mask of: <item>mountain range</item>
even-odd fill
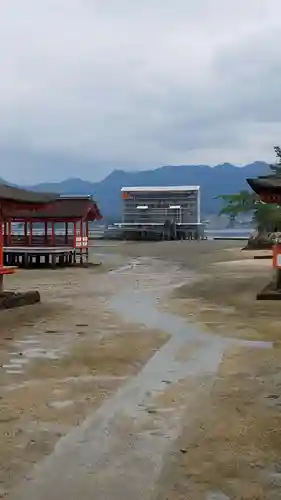
[[[201,206],[203,215],[215,214],[219,212],[221,205],[221,201],[214,198],[221,194],[231,194],[247,188],[246,178],[261,175],[266,175],[269,171],[268,163],[258,161],[241,167],[226,163],[212,167],[205,165],[190,165],[164,166],[153,170],[133,171],[115,170],[101,181],[94,183],[77,178],[70,178],[58,183],[43,183],[31,186],[25,186],[29,189],[54,192],[62,194],[92,194],[100,207],[105,219],[119,221],[121,212],[121,204],[120,189],[124,186],[136,186],[196,185],[201,185]]]

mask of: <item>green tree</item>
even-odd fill
[[[252,213],[253,217],[252,219],[255,225],[259,235],[264,235],[267,233],[281,231],[281,208],[279,205],[263,203],[255,193],[251,193],[245,190],[243,190],[236,194],[223,195],[216,197],[222,200],[222,206],[220,214],[228,215],[230,223],[230,225],[233,225],[238,215],[248,213]],[[269,166],[274,175],[281,176],[281,146],[275,146],[274,149],[276,156],[276,163]]]
[[[221,195],[216,198],[222,199],[223,205],[220,214],[224,214],[229,216],[230,224],[233,224],[238,216],[242,214],[252,213],[252,219],[257,229],[260,234],[267,232],[273,232],[281,230],[281,208],[277,205],[264,203],[253,193],[246,191],[241,191],[240,193],[228,195]]]
[[[220,195],[216,198],[221,200],[223,205],[220,211],[220,215],[227,215],[229,218],[230,225],[233,226],[238,215],[243,213],[245,214],[254,211],[255,207],[255,195],[248,191],[244,190],[236,194],[224,195]]]
[[[270,169],[273,171],[275,175],[280,176],[281,176],[281,149],[279,146],[275,146],[274,149],[276,156],[276,163],[271,165],[270,164]]]
[[[256,203],[255,209],[253,215],[253,220],[257,229],[258,233],[265,233],[276,232],[281,230],[281,209],[278,205],[272,204],[267,204],[262,202],[258,200]]]

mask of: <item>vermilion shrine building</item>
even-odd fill
[[[91,196],[61,196],[48,205],[35,211],[27,210],[25,206],[18,210],[13,207],[6,211],[3,218],[4,222],[4,263],[9,266],[18,265],[28,266],[33,263],[40,264],[64,265],[76,263],[78,259],[81,264],[88,260],[89,242],[89,224],[97,220],[101,220],[102,216],[97,205]],[[20,225],[22,230],[17,229]]]
[[[0,187],[0,293],[3,293],[3,279],[4,275],[11,274],[15,271],[15,267],[6,267],[4,264],[4,254],[3,249],[4,239],[3,228],[5,228],[5,223],[11,212],[15,214],[19,211],[24,210],[28,213],[33,212],[53,203],[56,197],[54,194],[40,193],[33,192],[12,187],[2,184]]]

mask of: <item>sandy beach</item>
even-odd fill
[[[5,281],[8,289],[38,289],[42,297],[42,304],[11,311],[1,311],[0,336],[1,395],[0,428],[1,437],[0,460],[0,497],[24,500],[32,497],[44,500],[51,494],[53,498],[89,499],[93,490],[97,500],[163,499],[168,500],[279,499],[281,486],[280,459],[281,440],[280,435],[281,362],[280,339],[281,324],[279,302],[256,302],[256,294],[271,279],[271,260],[254,260],[252,252],[241,252],[241,242],[187,242],[141,243],[96,242],[91,259],[102,264],[87,269],[41,270],[20,271]],[[47,479],[52,475],[53,489]]]

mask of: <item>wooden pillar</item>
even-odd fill
[[[55,223],[56,222],[52,221],[52,236],[51,238],[52,246],[55,246]]]
[[[69,244],[68,243],[68,222],[65,222],[65,245]]]
[[[31,220],[29,223],[30,228],[29,235],[29,245],[32,246],[33,240],[33,223]]]
[[[28,232],[27,221],[25,221],[24,224],[24,233],[25,239],[24,237],[25,241],[24,244],[27,245],[28,245]]]
[[[48,221],[45,221],[44,224],[44,237],[45,243],[47,246],[48,242]]]
[[[89,223],[87,219],[86,224],[86,235],[87,239],[86,256],[86,260],[88,263],[89,259]]]
[[[12,224],[10,219],[8,222],[8,234],[7,245],[10,246],[12,242]]]
[[[74,247],[73,262],[75,265],[76,263],[76,246],[77,230],[77,223],[76,221],[73,223],[74,227],[73,231],[74,237],[74,244],[73,242]]]
[[[7,241],[7,225],[6,221],[4,221],[3,226],[3,248],[6,245]],[[3,260],[4,262],[4,257]]]
[[[83,264],[83,256],[84,252],[83,241],[83,220],[81,220],[80,223],[80,233],[81,241],[80,258],[80,264]]]

